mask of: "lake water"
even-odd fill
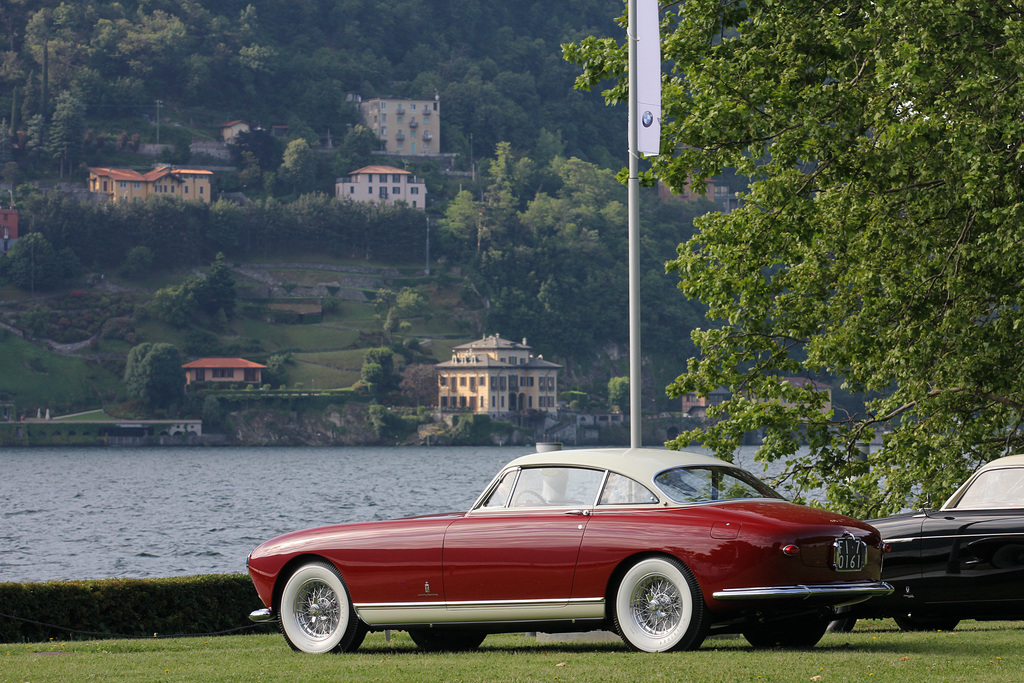
[[[383,519],[467,509],[505,462],[534,450],[530,447],[480,448],[301,448],[0,448],[0,581],[26,582],[119,577],[137,578],[244,572],[246,555],[259,543],[284,532],[332,523]],[[739,454],[736,460],[757,473],[746,453]]]

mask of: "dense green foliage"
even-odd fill
[[[807,0],[695,1],[671,7],[663,25],[663,54],[670,68],[664,86],[664,155],[653,161],[653,173],[678,188],[690,174],[703,178],[731,166],[754,179],[742,210],[699,219],[700,231],[681,247],[673,266],[685,294],[705,302],[718,325],[693,334],[703,354],[692,359],[671,392],[708,394],[723,385],[735,393],[715,414],[727,418],[710,428],[681,435],[679,445],[698,439],[728,454],[747,430],[760,429],[767,437],[760,456],[769,459],[791,455],[806,438],[811,452],[789,469],[799,487],[827,483],[831,503],[868,516],[899,509],[914,499],[938,503],[979,463],[1024,447],[1024,379],[1021,328],[1024,323],[1024,267],[1020,222],[1024,207],[1024,139],[1022,67],[1024,63],[1024,11],[1010,3],[852,0],[825,5]],[[591,39],[570,50],[570,56],[588,67],[579,83],[588,87],[623,72],[623,52],[615,39]],[[844,388],[873,396],[864,415],[822,410],[824,395],[781,381],[780,377],[844,377]],[[861,463],[857,444],[883,432],[885,447]],[[622,81],[607,96],[616,100],[625,94]]]
[[[237,574],[139,580],[125,579],[35,583],[0,583],[0,643],[115,637],[152,637],[156,635],[199,635],[237,629],[246,625],[249,612],[263,607],[247,575]]]
[[[160,256],[156,267],[163,269],[190,267],[212,260],[217,251],[239,259],[313,252],[337,257],[370,258],[385,256],[398,262],[424,259],[425,216],[420,212],[400,206],[385,206],[336,201],[324,195],[306,195],[287,205],[271,200],[251,202],[242,207],[224,200],[208,204],[161,198],[146,201],[94,204],[50,194],[33,194],[19,205],[22,233],[41,233],[58,252],[69,248],[86,268],[115,269],[121,266],[133,248],[141,246]],[[391,247],[400,243],[408,246],[398,252]]]
[[[41,233],[26,235],[16,243],[7,255],[0,262],[0,275],[8,279],[19,288],[32,292],[54,289],[65,284],[71,279],[81,274],[81,265],[73,250],[66,247],[58,251]]]
[[[134,124],[144,115],[165,117],[191,126],[212,127],[236,117],[268,126],[287,123],[294,136],[314,141],[332,131],[336,138],[359,119],[349,94],[441,99],[443,151],[478,156],[490,153],[501,139],[536,153],[540,145],[563,144],[568,153],[604,163],[619,156],[611,137],[622,129],[615,116],[598,106],[595,98],[571,91],[573,69],[560,59],[559,44],[598,31],[608,31],[619,0],[582,0],[569,4],[524,0],[514,3],[474,0],[452,4],[417,0],[313,0],[297,3],[263,0],[198,3],[187,0],[152,2],[93,0],[66,4],[57,0],[28,0],[0,4],[0,35],[4,35],[0,64],[0,114],[20,135],[16,141],[17,158],[65,169],[104,150],[114,150],[116,137],[141,133],[143,142],[156,142],[157,127]],[[176,142],[180,136],[171,126],[162,127],[163,142]],[[302,185],[301,172],[286,182]]]
[[[182,358],[177,348],[167,343],[147,343],[132,348],[128,354],[123,378],[129,398],[146,404],[152,407],[165,407],[184,400],[185,375],[182,366]]]
[[[442,248],[456,259],[471,265],[492,306],[488,319],[489,330],[516,337],[525,336],[542,353],[562,357],[571,355],[581,361],[604,345],[628,343],[627,277],[626,190],[610,172],[575,158],[557,157],[545,166],[512,154],[508,146],[500,144],[479,200],[463,191],[450,203],[442,227]],[[659,201],[653,193],[642,195],[643,229],[641,240],[642,302],[642,331],[645,353],[670,355],[682,362],[692,349],[688,332],[703,321],[699,306],[679,296],[664,270],[664,263],[673,256],[676,244],[692,234],[693,219],[711,205]]]

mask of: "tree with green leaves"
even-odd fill
[[[625,412],[629,410],[629,378],[623,376],[611,377],[608,383],[608,390],[609,404]]]
[[[151,249],[145,246],[137,246],[130,249],[126,254],[118,270],[119,274],[124,278],[133,280],[142,278],[149,275],[153,266],[154,255]]]
[[[278,176],[281,181],[290,185],[294,194],[311,189],[316,171],[316,165],[315,154],[307,141],[302,138],[297,138],[288,142],[283,155],[283,160],[278,172]]]
[[[0,119],[0,168],[2,168],[8,163],[13,163],[14,159],[11,138],[10,127],[6,118]]]
[[[153,408],[167,407],[177,402],[184,396],[185,377],[181,355],[175,346],[165,343],[143,343],[132,348],[128,354],[123,378],[129,398],[144,403]]]
[[[208,313],[215,314],[223,309],[225,316],[229,319],[234,316],[236,297],[235,279],[227,263],[223,253],[218,253],[202,286],[197,294],[200,307]]]
[[[921,502],[937,503],[982,462],[1022,449],[1024,401],[1024,261],[1020,223],[1024,208],[1024,83],[1021,79],[1023,10],[1009,3],[850,0],[839,5],[797,0],[695,1],[670,6],[663,17],[663,152],[644,174],[676,188],[732,167],[752,179],[741,210],[706,215],[669,265],[684,295],[702,301],[715,323],[692,334],[700,350],[669,389],[673,396],[729,388],[732,398],[708,411],[715,423],[680,435],[676,448],[698,440],[728,457],[751,429],[764,434],[759,460],[787,459],[784,479],[797,490],[824,484],[831,505],[861,515],[879,515]],[[565,49],[567,58],[585,67],[577,85],[590,88],[611,77],[607,100],[625,100],[625,46],[614,39],[592,37]],[[827,393],[783,378],[825,379],[868,398],[863,412],[847,414],[830,407]],[[863,460],[858,446],[880,436],[885,446]]]
[[[385,393],[396,388],[400,380],[400,376],[395,366],[394,353],[391,349],[384,347],[368,349],[365,354],[361,371],[361,380],[370,385],[375,393]]]
[[[59,161],[60,167],[60,178],[64,177],[65,168],[70,168],[82,153],[85,133],[85,107],[74,95],[65,91],[58,96],[54,113],[52,117],[48,137],[46,141],[48,151],[53,158]]]
[[[74,253],[68,247],[58,251],[41,233],[33,232],[21,237],[10,250],[5,275],[13,284],[21,289],[32,292],[57,288],[68,280],[81,274],[82,270],[80,262]]]

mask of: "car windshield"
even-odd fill
[[[714,466],[680,467],[664,471],[655,477],[655,483],[659,489],[675,502],[684,503],[696,503],[712,501],[759,498],[783,498],[781,496],[751,474],[743,470],[728,467]]]
[[[969,487],[951,507],[957,509],[1018,508],[1024,507],[1024,468],[1010,468],[985,471],[978,475]]]

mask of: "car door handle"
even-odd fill
[[[575,509],[571,510],[567,510],[564,514],[568,515],[587,516],[591,514],[590,510],[586,509]]]

